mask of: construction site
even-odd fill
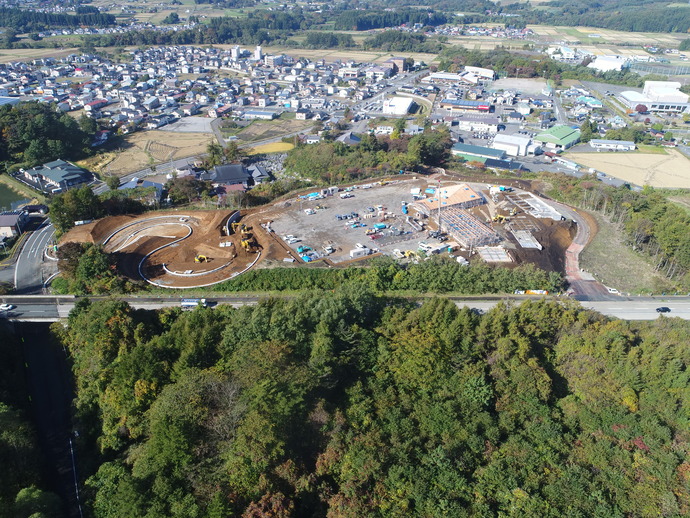
[[[319,189],[262,207],[245,211],[163,211],[134,216],[110,217],[74,228],[62,237],[61,243],[72,241],[100,243],[107,252],[117,255],[118,269],[129,278],[168,288],[187,288],[208,286],[231,279],[255,267],[312,264],[332,267],[345,266],[376,255],[389,255],[401,261],[418,262],[435,255],[451,256],[463,265],[476,260],[507,266],[530,263],[546,270],[564,272],[565,252],[575,232],[574,225],[548,203],[530,192],[507,186],[455,182],[442,178],[409,178]]]
[[[104,218],[96,222],[75,227],[62,237],[60,244],[71,241],[97,243],[103,245],[105,250],[117,257],[117,266],[121,273],[134,280],[143,280],[155,286],[173,288],[186,288],[207,286],[230,279],[254,266],[261,259],[263,250],[258,240],[265,239],[263,228],[255,229],[241,220],[240,211],[177,211],[173,213],[162,212],[137,216],[121,216]]]
[[[517,265],[529,262],[547,270],[563,272],[565,251],[570,244],[575,231],[573,224],[545,201],[529,192],[505,186],[455,182],[442,178],[422,178],[395,180],[356,185],[337,191],[326,189],[311,192],[278,204],[264,211],[262,217],[270,219],[271,238],[288,245],[301,262],[325,261],[329,265],[340,265],[378,254],[392,256],[399,260],[419,261],[435,255],[450,255],[462,263],[477,260]]]

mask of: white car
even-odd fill
[[[15,307],[14,305],[6,303],[2,303],[4,304],[0,304],[0,311],[8,311],[14,309]]]

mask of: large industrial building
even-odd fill
[[[482,161],[488,159],[495,159],[499,160],[504,159],[506,155],[505,151],[497,149],[493,149],[485,147],[461,143],[455,143],[451,149],[451,155],[462,158],[468,161]]]
[[[411,111],[414,104],[413,98],[396,96],[392,98],[384,100],[382,112],[385,115],[403,116],[407,114]]]
[[[439,104],[439,108],[448,110],[452,113],[474,112],[487,113],[491,110],[491,104],[486,101],[455,99],[443,99]]]
[[[589,68],[594,69],[600,72],[619,71],[630,66],[630,60],[626,57],[618,55],[607,55],[603,56],[596,56],[594,60],[586,66]]]
[[[589,141],[590,147],[598,150],[619,151],[634,151],[636,148],[636,144],[632,141],[607,140],[601,139],[593,139]]]
[[[539,147],[532,144],[531,138],[519,135],[509,135],[500,133],[495,136],[491,145],[493,149],[504,151],[507,155],[514,156],[525,156],[528,154],[535,154],[535,153]]]
[[[453,125],[457,125],[457,129],[463,131],[468,131],[494,134],[498,132],[498,127],[501,122],[500,118],[496,116],[486,115],[462,115],[452,121]]]
[[[680,91],[681,83],[670,81],[646,81],[642,93],[635,91],[624,91],[619,94],[619,99],[629,108],[633,110],[640,104],[646,106],[649,112],[668,112],[681,113],[690,111],[690,96]]]
[[[535,142],[540,143],[542,147],[548,150],[566,150],[578,143],[580,138],[580,130],[569,126],[559,125],[551,128],[537,135],[534,139]]]

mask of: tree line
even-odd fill
[[[22,32],[41,31],[49,29],[62,27],[69,28],[75,28],[83,26],[92,27],[106,27],[115,25],[116,20],[114,15],[97,12],[78,12],[74,15],[59,13],[40,12],[31,10],[4,7],[0,9],[0,27],[7,27]]]
[[[524,10],[520,13],[526,23],[534,23],[573,26],[583,26],[596,27],[629,32],[677,32],[686,33],[690,27],[690,13],[687,9],[672,7],[669,2],[653,0],[612,0],[605,2],[596,2],[561,0],[554,0],[549,3],[549,9],[534,9]]]
[[[436,256],[429,260],[415,264],[403,265],[387,257],[379,257],[365,267],[331,268],[279,268],[252,270],[230,281],[216,285],[212,291],[225,292],[296,292],[304,290],[338,290],[353,284],[361,284],[378,293],[408,292],[413,293],[457,293],[467,295],[494,294],[510,294],[517,290],[546,290],[553,294],[565,291],[566,283],[559,273],[545,271],[528,264],[513,268],[493,267],[481,262],[474,263],[470,266],[462,266],[447,257]]]
[[[666,80],[664,76],[652,75],[642,76],[628,69],[620,71],[609,71],[601,73],[582,65],[573,66],[560,63],[545,55],[533,56],[509,51],[504,48],[498,47],[490,52],[464,48],[459,46],[446,47],[439,55],[439,62],[438,69],[453,72],[460,70],[464,66],[476,66],[487,67],[495,70],[499,73],[511,77],[523,77],[527,78],[540,77],[553,80],[558,86],[563,80],[572,79],[601,82],[634,87],[642,87],[645,81],[656,80]]]
[[[0,161],[4,162],[6,169],[14,164],[14,169],[21,167],[30,167],[60,158],[72,160],[84,157],[92,153],[90,145],[95,129],[92,121],[84,116],[79,121],[67,114],[56,111],[53,105],[36,102],[24,102],[13,106],[7,105],[0,107]]]
[[[320,49],[335,48],[349,48],[357,46],[352,37],[352,35],[327,32],[308,32],[305,41],[304,46],[308,48]]]
[[[690,504],[687,421],[690,359],[685,339],[690,331],[687,321],[666,318],[638,324],[609,319],[571,303],[527,302],[515,307],[503,303],[483,316],[436,298],[419,305],[374,295],[364,287],[355,285],[332,292],[310,292],[289,300],[264,300],[256,306],[203,308],[183,313],[178,307],[157,312],[135,311],[123,302],[78,303],[67,324],[53,328],[74,362],[76,422],[86,509],[97,518],[130,516],[171,517],[294,517],[431,516],[482,517],[505,515],[552,517],[571,516],[642,517],[688,515]]]
[[[378,175],[384,175],[401,170],[411,170],[423,165],[434,166],[443,164],[448,158],[451,146],[450,135],[446,127],[438,130],[428,130],[419,135],[396,138],[383,137],[379,138],[369,134],[363,135],[359,144],[352,146],[336,141],[326,141],[318,144],[300,145],[289,152],[285,164],[286,169],[322,184],[331,185]]]
[[[421,24],[425,26],[435,26],[442,25],[449,22],[450,18],[445,13],[426,10],[414,9],[397,9],[395,10],[347,10],[336,13],[333,18],[334,26],[334,30],[350,30],[363,31],[367,30],[400,26],[404,24],[408,25]]]
[[[363,49],[377,49],[389,52],[410,52],[437,53],[441,51],[444,47],[438,40],[430,39],[421,34],[413,34],[395,30],[378,33],[375,35],[366,39],[363,43]]]

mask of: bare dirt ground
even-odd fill
[[[334,255],[326,256],[321,264],[344,267],[352,263],[349,253],[359,242],[388,255],[395,249],[416,251],[421,241],[435,243],[425,232],[409,232],[402,236],[385,236],[372,242],[365,233],[374,220],[366,219],[367,227],[354,229],[334,216],[353,211],[366,215],[367,207],[382,203],[397,215],[402,200],[410,200],[410,188],[432,185],[429,178],[410,180],[395,180],[388,185],[355,190],[355,196],[346,200],[336,196],[318,201],[309,201],[293,198],[279,201],[275,204],[242,212],[241,222],[248,226],[261,252],[260,256],[241,247],[241,234],[225,236],[222,229],[232,211],[163,211],[134,216],[109,217],[90,224],[73,228],[62,239],[62,243],[70,241],[104,243],[107,251],[117,255],[119,271],[132,279],[140,280],[143,276],[162,287],[183,288],[208,285],[232,278],[250,267],[262,268],[285,264],[286,259],[297,264],[304,263],[297,251],[298,246],[308,245],[316,251],[322,251],[322,246],[331,245],[336,249]],[[486,221],[504,238],[503,242],[513,259],[512,265],[531,263],[545,270],[563,273],[565,269],[565,251],[572,241],[574,230],[571,222],[536,218],[524,213],[512,219],[510,226],[490,221],[496,210],[491,203],[470,210],[482,221]],[[508,230],[513,227],[531,231],[544,250],[523,249]],[[409,230],[402,216],[396,215],[386,222],[403,230]],[[289,245],[281,238],[288,233],[298,236],[299,242]],[[468,252],[460,250],[459,254],[478,261],[478,256],[469,257]],[[195,262],[197,256],[205,256],[209,261]],[[430,228],[436,228],[432,218],[426,218]],[[268,232],[261,226],[269,223],[273,232]],[[315,214],[304,213],[307,208],[315,208]],[[473,184],[474,188],[486,188],[486,184]],[[510,210],[504,202],[501,211]],[[233,243],[221,248],[221,243]]]
[[[161,286],[179,288],[209,285],[229,279],[242,272],[259,257],[257,263],[272,255],[274,247],[261,226],[252,224],[252,215],[243,216],[242,223],[252,227],[250,231],[258,244],[257,251],[262,251],[261,256],[243,249],[240,242],[242,237],[239,233],[224,234],[223,227],[232,211],[170,211],[144,214],[139,216],[121,216],[105,218],[91,224],[73,228],[62,238],[61,242],[84,242],[105,243],[106,251],[116,254],[118,259],[118,269],[129,278],[141,280],[141,272],[148,279]],[[207,260],[196,262],[195,257],[204,256]],[[232,245],[220,247],[221,243],[232,243]]]

